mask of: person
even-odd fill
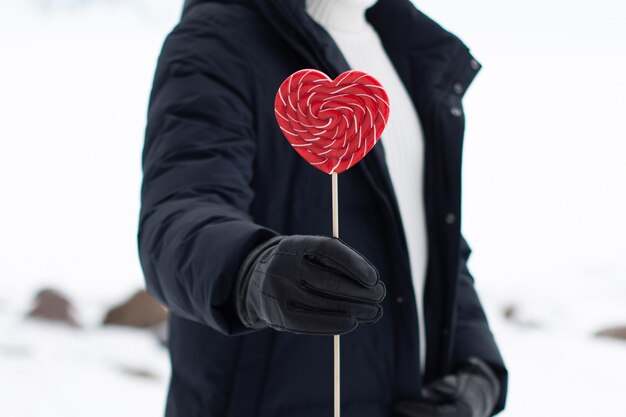
[[[333,410],[333,335],[341,334],[341,412],[344,417],[488,416],[500,412],[505,406],[508,374],[466,265],[471,250],[461,233],[461,158],[464,123],[462,98],[481,66],[461,40],[418,10],[409,0],[187,0],[180,22],[166,38],[158,61],[150,99],[143,156],[143,176],[138,241],[140,259],[148,291],[168,307],[172,371],[166,410],[167,416],[295,417],[330,416]],[[283,80],[301,68],[315,68],[334,78],[351,67],[373,74],[388,90],[391,112],[380,142],[356,165],[339,176],[340,239],[331,237],[331,179],[299,156],[285,139],[274,116],[274,96]]]

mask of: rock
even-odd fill
[[[34,306],[27,315],[28,318],[36,318],[65,324],[76,327],[78,326],[75,316],[75,308],[68,298],[58,291],[50,288],[46,288],[39,291],[35,297]]]
[[[504,307],[502,311],[503,317],[508,321],[512,323],[521,327],[530,328],[537,328],[541,327],[539,322],[525,318],[523,318],[519,308],[515,304],[511,304]]]
[[[604,329],[596,332],[593,336],[600,337],[607,337],[622,340],[626,340],[626,326],[620,326],[614,327]]]
[[[506,320],[512,320],[510,321],[516,320],[517,315],[518,315],[516,306],[512,305],[507,305],[503,310],[503,314]]]
[[[140,290],[129,299],[121,304],[114,307],[108,311],[104,320],[103,324],[108,325],[117,325],[144,328],[155,326],[167,320],[167,310],[157,301],[144,290]]]
[[[122,373],[133,377],[145,379],[158,380],[160,379],[159,375],[155,372],[149,369],[145,368],[130,366],[120,366],[119,369]]]

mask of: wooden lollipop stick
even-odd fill
[[[332,211],[333,237],[339,238],[339,226],[338,203],[338,173],[331,173],[332,181]]]
[[[334,341],[334,417],[340,417],[340,335],[333,335]]]
[[[340,417],[340,335],[333,335],[334,343],[334,417]],[[338,173],[331,173],[332,181],[332,213],[333,235],[334,239],[339,237],[339,226],[338,203]]]

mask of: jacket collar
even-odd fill
[[[378,33],[386,49],[401,54],[408,59],[416,76],[410,82],[437,84],[450,71],[450,67],[459,65],[472,66],[472,72],[476,72],[480,66],[470,55],[468,49],[460,39],[443,28],[417,9],[410,0],[378,0],[375,5],[367,10],[366,17]],[[183,14],[198,4],[207,3],[229,3],[238,4],[257,9],[277,31],[294,49],[307,56],[312,55],[301,42],[306,41],[309,47],[316,47],[328,58],[334,63],[340,54],[333,42],[324,29],[320,26],[306,13],[304,0],[186,0],[183,9]],[[465,60],[454,61],[461,55]],[[465,91],[469,85],[470,79],[464,87]]]

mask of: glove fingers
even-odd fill
[[[371,287],[376,285],[379,281],[378,271],[367,259],[338,239],[336,238],[319,237],[318,239],[311,240],[304,252],[304,259],[313,264],[333,270],[352,279],[358,283],[366,287]]]
[[[381,302],[385,295],[386,290],[384,284],[379,280],[374,286],[364,286],[335,269],[331,269],[316,262],[307,259],[301,266],[300,274],[301,286],[313,293],[324,295],[334,298],[338,298],[355,301],[362,301],[372,303],[377,303]]]
[[[318,295],[309,293],[305,293],[296,296],[294,300],[297,306],[309,310],[313,314],[317,313],[323,316],[330,314],[347,317],[351,317],[360,323],[370,324],[375,322],[382,316],[383,310],[379,304],[375,303],[370,303],[356,302],[338,299],[328,298],[322,295]]]
[[[351,317],[330,311],[322,311],[298,302],[290,302],[287,306],[285,320],[282,330],[288,330],[295,333],[331,335],[348,333],[356,328],[358,323]]]
[[[382,316],[382,308],[379,304],[385,295],[385,287],[379,278],[378,271],[362,256],[337,239],[322,236],[294,235],[281,238],[275,246],[266,248],[247,271],[249,278],[243,282],[242,293],[245,299],[240,317],[251,327],[269,326],[275,329],[308,334],[343,334],[352,330],[360,323],[373,323]]]
[[[450,404],[431,404],[423,402],[402,401],[394,404],[394,417],[456,417],[458,416],[456,407]]]

